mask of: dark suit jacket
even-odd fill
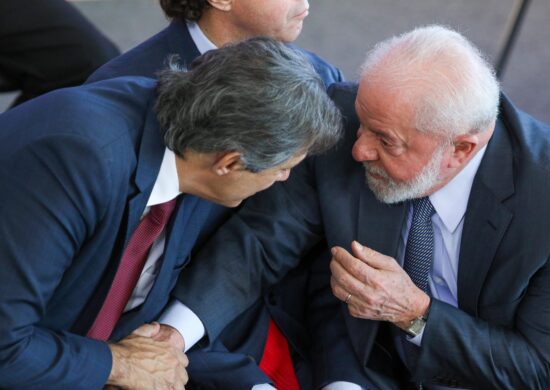
[[[56,91],[0,115],[0,265],[0,388],[37,389],[101,389],[111,371],[111,354],[106,343],[83,337],[97,314],[115,274],[122,252],[144,209],[159,170],[165,148],[152,106],[155,99],[155,80],[134,77],[114,79],[87,86]],[[166,246],[157,279],[145,302],[122,317],[113,333],[112,339],[123,337],[141,324],[155,319],[166,302],[179,272],[188,261],[190,252],[201,232],[218,223],[212,204],[193,196],[185,196],[184,206],[179,202],[168,226]]]
[[[487,388],[549,388],[550,381],[550,242],[547,238],[550,188],[550,128],[514,108],[506,97],[502,97],[498,122],[474,181],[465,218],[461,244],[458,280],[458,309],[434,299],[424,333],[420,356],[413,376],[416,381],[462,387]],[[324,155],[308,159],[295,170],[287,182],[276,185],[252,199],[221,228],[195,260],[208,263],[202,267],[194,267],[180,277],[174,294],[201,317],[211,338],[215,337],[226,322],[254,300],[261,288],[271,283],[295,265],[300,257],[315,243],[324,239],[330,247],[338,245],[348,249],[354,239],[383,253],[395,256],[406,213],[405,205],[388,206],[377,201],[366,185],[363,166],[353,160],[350,153],[358,123],[353,108],[356,91],[355,85],[336,85],[331,92],[346,117],[346,136],[334,150]],[[344,317],[346,329],[342,336],[352,346],[362,371],[383,388],[398,388],[398,384],[385,376],[384,366],[370,354],[377,346],[375,338],[382,328],[378,322],[354,319],[345,312],[332,311],[333,315]],[[228,296],[232,298],[222,312],[212,310],[213,304]],[[322,381],[345,380],[332,371]],[[207,281],[216,287],[206,292],[199,288]],[[396,360],[389,351],[386,361]],[[345,374],[351,381],[357,372]],[[335,359],[345,359],[350,356],[340,355]],[[219,241],[227,243],[221,250]]]
[[[309,367],[306,357],[307,333],[303,325],[304,297],[308,278],[307,267],[304,266],[287,277],[284,282],[274,287],[246,313],[234,322],[209,349],[208,354],[203,351],[194,351],[189,354],[190,364],[188,371],[193,386],[204,388],[242,389],[251,387],[256,384],[270,381],[257,366],[263,352],[270,316],[274,319],[289,341],[295,353],[295,368],[301,384],[305,388],[310,388]],[[175,19],[168,27],[133,49],[109,62],[99,69],[89,78],[89,82],[125,75],[138,75],[154,77],[159,70],[166,66],[166,58],[172,54],[178,55],[181,63],[188,65],[200,54],[193,41],[184,22]],[[292,46],[307,57],[327,86],[344,79],[341,72],[314,54]],[[218,206],[217,211],[222,214],[228,215],[233,211]]]

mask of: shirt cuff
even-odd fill
[[[419,334],[413,337],[411,337],[407,335],[406,337],[407,341],[411,342],[412,343],[419,347],[421,346],[422,336],[423,338],[424,327],[420,332]]]
[[[338,381],[329,384],[323,387],[322,390],[362,390],[362,387],[356,384],[348,382],[342,381]]]
[[[198,316],[182,303],[176,300],[172,300],[171,302],[164,311],[159,319],[160,323],[172,326],[174,328],[179,331],[183,338],[185,343],[185,353],[205,335],[205,328]]]
[[[276,390],[272,385],[268,384],[260,384],[258,385],[254,385],[252,388],[252,390]]]

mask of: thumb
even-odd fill
[[[151,338],[155,336],[160,330],[160,324],[156,322],[152,322],[154,323],[140,325],[142,326],[136,329],[131,333],[134,335]]]
[[[353,241],[351,247],[353,255],[365,263],[374,268],[379,269],[383,268],[387,268],[388,262],[389,257],[382,254],[366,246],[361,245],[358,241]]]

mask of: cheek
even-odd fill
[[[390,163],[386,161],[378,164],[392,179],[398,182],[408,182],[412,180],[419,174],[421,170],[409,163],[403,164]]]

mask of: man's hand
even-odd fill
[[[126,389],[183,389],[188,380],[186,369],[189,361],[183,351],[183,338],[179,335],[179,339],[173,335],[171,329],[165,329],[158,323],[144,324],[130,335],[117,343],[109,344],[113,358],[113,366],[107,384]]]
[[[168,342],[170,345],[183,351],[185,350],[185,343],[182,335],[173,327],[169,325],[163,324],[159,324],[160,328],[158,332],[152,336],[153,340],[157,341],[161,341]]]
[[[423,315],[427,312],[430,301],[429,296],[415,285],[407,274],[393,258],[381,254],[354,241],[352,245],[353,255],[341,247],[332,247],[332,258],[330,266],[332,274],[331,285],[334,295],[341,300],[347,303],[351,315],[360,318],[391,322],[402,329],[406,329],[414,319]]]

